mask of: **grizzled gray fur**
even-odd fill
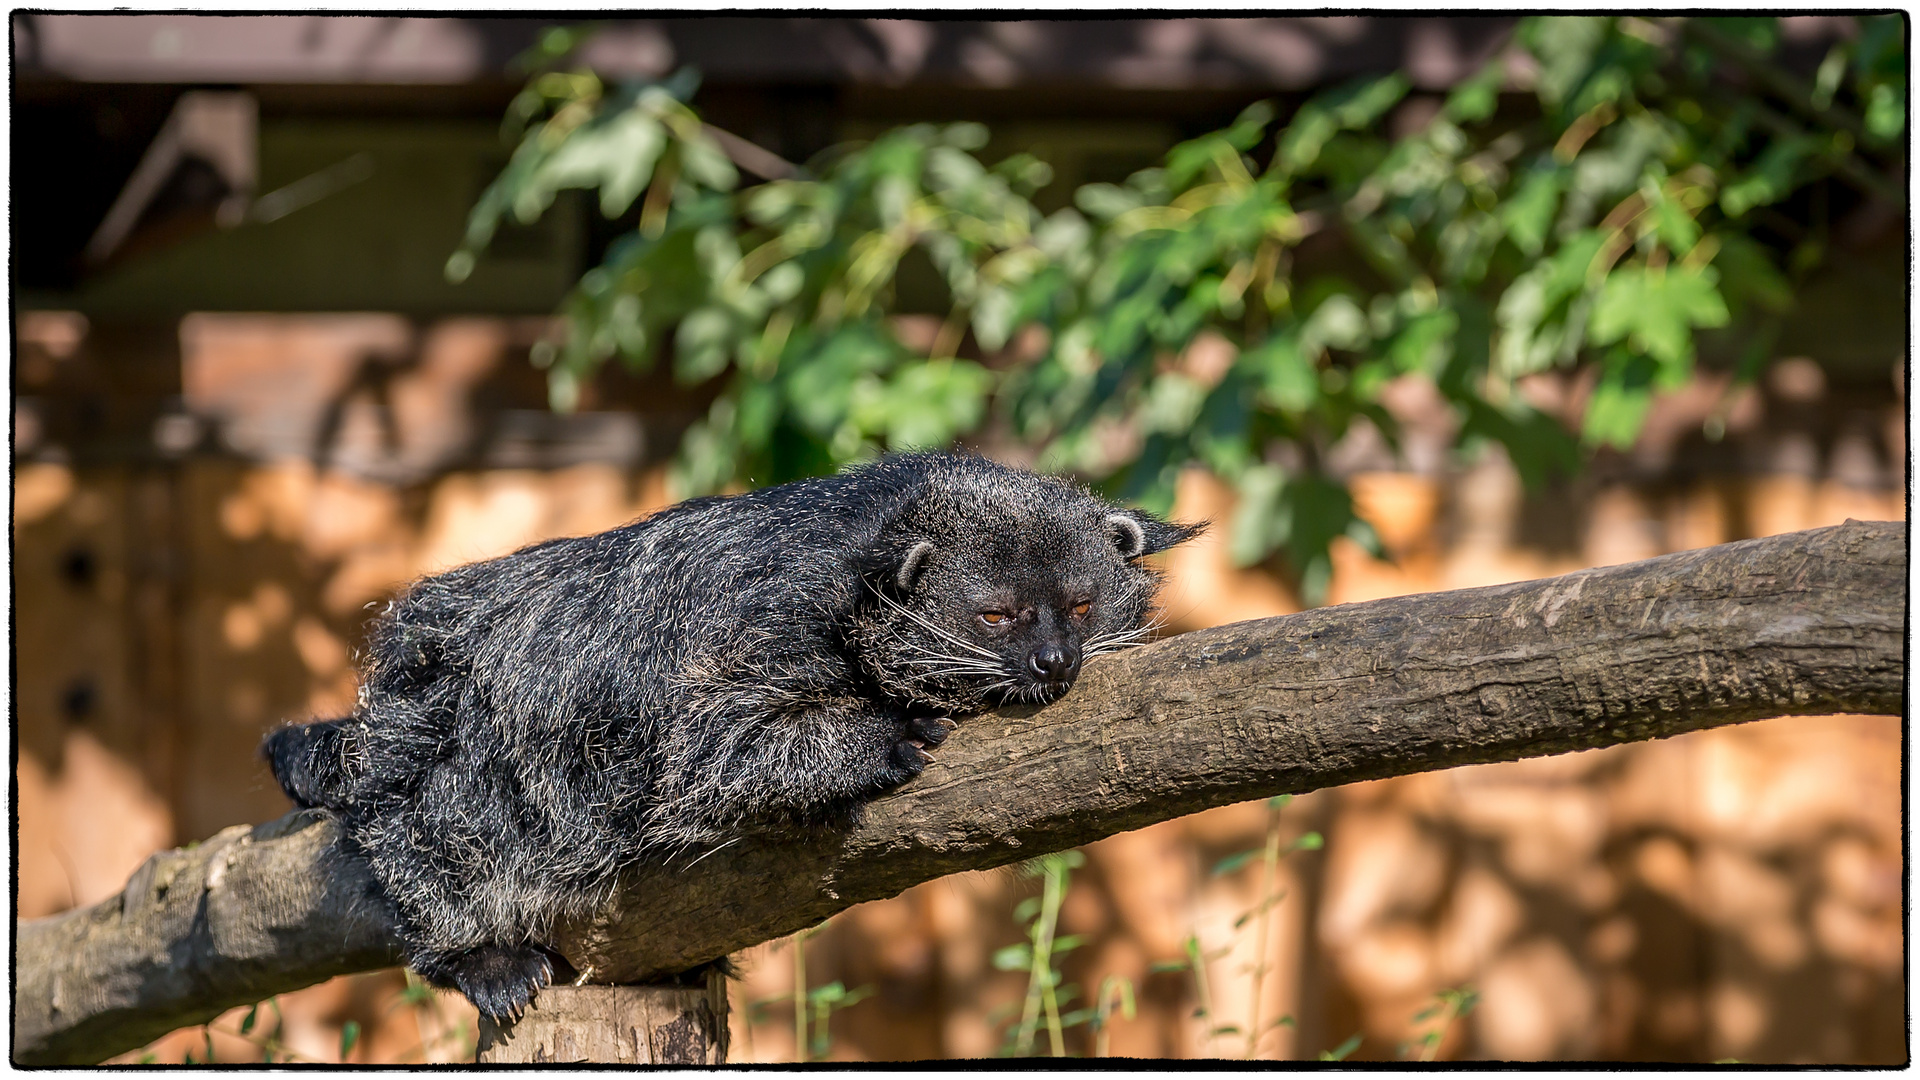
[[[699,857],[745,832],[829,827],[847,821],[858,805],[915,777],[953,719],[1001,701],[1050,701],[1071,687],[1085,658],[1144,640],[1159,576],[1139,560],[1199,531],[1111,504],[1074,485],[970,456],[896,455],[842,474],[724,498],[695,499],[601,535],[550,541],[418,581],[372,625],[359,704],[349,717],[278,729],[262,746],[278,780],[297,804],[327,809],[341,822],[344,852],[368,862],[391,908],[411,965],[431,983],[458,988],[489,1016],[514,1017],[553,976],[555,956],[542,945],[556,917],[593,908],[629,863]]]

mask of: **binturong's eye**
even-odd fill
[[[1009,621],[1010,617],[1006,613],[998,612],[980,612],[978,618],[988,626],[1000,626]]]
[[[1091,607],[1090,602],[1082,602],[1072,607],[1072,612],[1075,617],[1084,619],[1089,615]]]

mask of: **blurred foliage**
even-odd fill
[[[1027,154],[989,165],[976,156],[988,137],[979,124],[916,125],[826,152],[790,177],[749,186],[689,105],[694,79],[612,88],[588,70],[560,70],[583,35],[557,29],[527,61],[536,72],[506,118],[519,149],[478,203],[448,276],[465,277],[502,221],[532,222],[567,188],[596,190],[602,214],[638,220],[567,298],[563,333],[536,348],[556,409],[574,408],[583,383],[611,358],[642,371],[666,355],[683,384],[719,383],[712,410],[685,437],[673,479],[681,495],[818,474],[881,452],[989,435],[1033,446],[1043,467],[1076,471],[1116,495],[1165,511],[1180,468],[1199,463],[1238,489],[1230,550],[1242,565],[1282,555],[1311,603],[1325,594],[1331,542],[1344,535],[1379,555],[1378,542],[1324,456],[1363,417],[1398,447],[1382,391],[1402,376],[1430,381],[1458,415],[1458,444],[1501,443],[1530,485],[1576,468],[1584,450],[1632,443],[1655,396],[1690,377],[1699,331],[1736,325],[1754,342],[1741,376],[1757,374],[1769,326],[1790,304],[1792,280],[1822,259],[1824,227],[1785,242],[1762,221],[1803,188],[1827,178],[1899,202],[1906,70],[1903,18],[1866,16],[1808,80],[1776,62],[1782,34],[1774,17],[1657,18],[1581,16],[1526,18],[1505,52],[1443,99],[1412,100],[1400,74],[1333,87],[1286,116],[1258,102],[1226,129],[1185,142],[1122,184],[1085,184],[1068,208],[1043,216],[1030,200],[1051,170]],[[902,341],[895,282],[909,257],[928,260],[945,290],[945,317],[929,346]],[[1594,386],[1575,431],[1529,404],[1515,382],[1540,371],[1589,367]],[[1230,348],[1222,366],[1190,362],[1196,340],[1218,337]]]
[[[1027,940],[995,951],[991,959],[992,967],[1004,971],[1028,971],[1028,988],[1018,1007],[1018,1022],[1008,1027],[998,1056],[1032,1056],[1038,1030],[1045,1026],[1052,1057],[1066,1057],[1064,1031],[1084,1024],[1105,1023],[1104,1003],[1062,1014],[1062,1006],[1073,1002],[1080,994],[1078,985],[1063,984],[1057,958],[1083,944],[1081,935],[1057,936],[1059,914],[1069,892],[1071,872],[1085,865],[1085,856],[1078,849],[1041,856],[1019,866],[1021,875],[1042,880],[1042,895],[1023,899],[1014,910],[1015,921],[1026,925]],[[1103,1001],[1114,985],[1111,976],[1102,986]],[[1130,1010],[1131,984],[1124,990]]]

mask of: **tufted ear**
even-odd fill
[[[855,558],[855,565],[861,576],[874,588],[884,593],[904,593],[910,590],[926,566],[935,549],[933,541],[904,538],[891,542],[881,542]]]
[[[1207,527],[1206,523],[1187,524],[1167,522],[1143,511],[1128,509],[1109,514],[1105,521],[1115,548],[1124,558],[1131,559],[1159,552],[1200,535]]]
[[[910,590],[916,578],[934,549],[934,543],[923,540],[913,545],[899,563],[893,575],[893,583],[902,593]]]

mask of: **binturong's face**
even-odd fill
[[[1161,576],[1141,559],[1198,531],[1172,525],[1144,513],[1118,508],[1062,481],[1034,477],[1046,485],[1019,498],[971,499],[960,514],[942,519],[921,513],[891,548],[898,554],[894,572],[876,592],[875,619],[862,649],[886,688],[900,697],[962,713],[1000,702],[1046,703],[1072,688],[1087,659],[1146,641],[1154,628],[1150,615]],[[969,528],[940,527],[953,520],[966,520]]]

